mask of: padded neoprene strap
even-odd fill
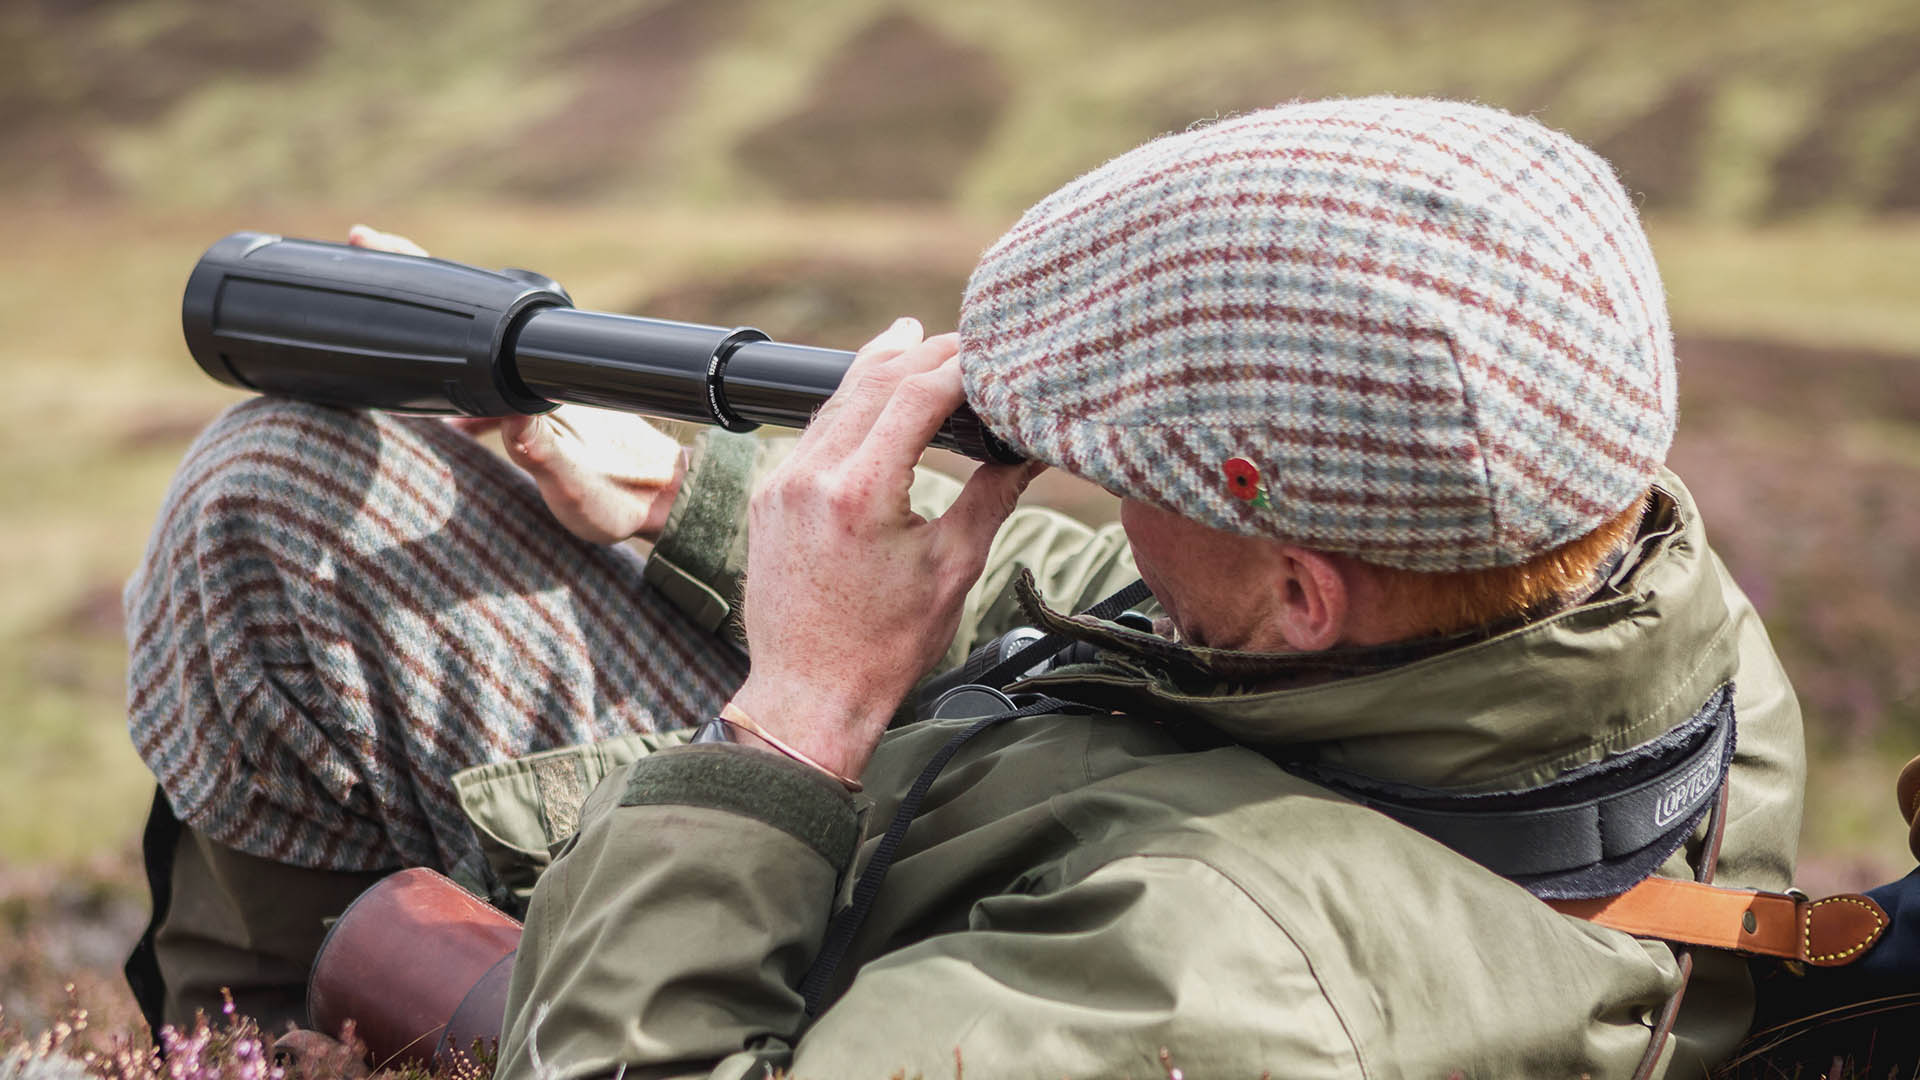
[[[1717,689],[1687,723],[1666,737],[1673,745],[1632,762],[1606,766],[1608,771],[1576,770],[1551,783],[1522,791],[1462,794],[1395,784],[1309,764],[1283,763],[1290,771],[1378,811],[1442,843],[1546,899],[1565,900],[1616,895],[1652,874],[1692,831],[1711,806],[1730,768],[1736,735],[1732,684]]]
[[[1705,743],[1665,773],[1618,792],[1547,808],[1501,812],[1447,811],[1417,808],[1374,796],[1356,795],[1357,800],[1509,877],[1567,870],[1630,854],[1653,843],[1683,820],[1693,818],[1712,798],[1725,771],[1724,759],[1732,728],[1719,725]]]

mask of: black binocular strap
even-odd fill
[[[1043,697],[1011,711],[978,719],[954,736],[932,757],[903,798],[887,830],[854,887],[850,904],[833,916],[821,949],[799,985],[810,1018],[820,1013],[836,971],[874,903],[907,832],[931,786],[961,747],[976,735],[1007,720],[1056,712],[1069,704],[1056,698]],[[976,683],[998,689],[1069,644],[1065,635],[1049,634],[1033,642],[982,675]],[[1086,610],[1085,614],[1101,619],[1111,619],[1151,595],[1144,582],[1139,579]]]
[[[932,784],[964,743],[983,731],[1009,720],[1054,712],[1068,704],[1058,699],[1042,697],[1016,710],[979,719],[947,741],[925,767],[902,800],[893,819],[853,889],[850,905],[837,913],[830,922],[822,948],[800,984],[808,1017],[818,1016],[837,967],[871,909],[908,830]]]
[[[1023,673],[1067,647],[1072,641],[1065,635],[1054,631],[1034,640],[1009,657],[972,680],[976,684],[1001,689],[1017,680]],[[1152,595],[1144,580],[1137,580],[1087,609],[1082,614],[1098,619],[1111,620]]]
[[[159,966],[156,945],[157,936],[169,913],[172,894],[172,877],[176,851],[183,827],[173,812],[164,792],[156,785],[154,798],[143,834],[142,848],[152,907],[150,921],[125,963],[123,972],[136,1003],[148,1024],[156,1051],[164,1058],[166,1050],[158,1037],[162,1026],[165,995],[164,977]]]

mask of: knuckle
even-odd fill
[[[895,393],[910,405],[932,407],[943,403],[947,395],[948,383],[946,377],[937,372],[926,372],[904,379]]]
[[[843,377],[843,382],[856,382],[878,372],[885,371],[888,363],[899,355],[902,350],[888,346],[878,347],[868,346],[857,353]]]
[[[885,376],[874,372],[850,372],[844,377],[840,386],[816,412],[810,426],[833,420],[850,408],[857,411],[866,409],[871,401],[884,397]]]
[[[950,560],[946,565],[942,566],[936,576],[938,594],[942,606],[954,606],[962,603],[972,584],[972,576],[967,572],[968,568],[965,562]]]
[[[856,513],[863,509],[867,501],[865,486],[857,481],[846,479],[842,479],[828,484],[824,493],[826,505],[836,514],[847,515]]]
[[[959,591],[964,591],[970,584],[968,572],[973,560],[973,554],[964,541],[957,538],[955,542],[944,545],[938,553],[933,570],[934,577],[943,582],[958,583]]]
[[[1024,487],[1011,485],[1001,489],[997,494],[996,505],[999,518],[1004,519],[1012,515],[1019,505],[1024,493]]]
[[[884,368],[875,368],[862,373],[854,388],[855,395],[868,400],[886,397],[892,393],[895,387],[901,380],[899,375],[895,370]]]
[[[769,506],[785,504],[789,502],[807,503],[815,500],[819,493],[819,480],[814,474],[802,471],[790,471],[777,478],[776,482],[768,486]]]

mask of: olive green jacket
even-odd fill
[[[637,737],[589,750],[591,768],[559,753],[544,763],[489,766],[460,780],[501,865],[542,863],[540,827],[558,836],[576,819],[571,811],[529,810],[560,760],[589,780],[603,776],[539,880],[514,974],[501,1076],[764,1076],[769,1065],[800,1077],[1167,1075],[1162,1055],[1189,1077],[1627,1076],[1643,1054],[1649,1023],[1678,985],[1677,964],[1665,947],[1560,915],[1504,879],[1381,815],[1289,774],[1252,746],[1409,784],[1499,790],[1542,781],[1659,736],[1730,680],[1736,685],[1738,739],[1719,882],[1774,889],[1790,883],[1804,774],[1798,706],[1749,603],[1708,548],[1692,500],[1665,475],[1633,552],[1582,606],[1418,660],[1349,677],[1302,677],[1299,658],[1196,653],[1109,624],[1081,630],[1111,650],[1103,661],[1030,680],[1030,688],[1115,711],[1012,720],[962,748],[925,799],[876,904],[839,971],[830,1007],[810,1023],[797,990],[832,916],[925,762],[953,735],[955,722],[901,723],[885,737],[851,797],[822,775],[766,751]],[[745,545],[740,502],[763,455],[749,440],[714,439],[700,455],[649,573],[693,618],[722,631]],[[1023,621],[1011,579],[1032,570],[1051,608],[1077,608],[1132,579],[1123,539],[1041,511],[1021,511],[998,544],[953,658],[975,640]],[[1666,1075],[1698,1076],[1742,1035],[1751,1009],[1744,962],[1721,953],[1702,956],[1669,1046]],[[922,478],[915,500],[932,512],[951,482]],[[1204,726],[1232,737],[1208,748],[1188,734]],[[1683,877],[1690,843],[1662,869]]]

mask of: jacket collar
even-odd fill
[[[1682,723],[1733,673],[1738,659],[1716,559],[1708,549],[1691,496],[1671,473],[1662,472],[1636,543],[1600,590],[1580,605],[1501,631],[1386,647],[1313,654],[1263,654],[1191,647],[1112,623],[1086,621],[1047,609],[1027,584],[1021,599],[1039,627],[1090,642],[1103,649],[1103,664],[1068,668],[1017,684],[1018,688],[1177,723],[1201,724],[1251,747],[1398,782],[1472,790],[1536,786],[1567,770],[1647,741]]]

